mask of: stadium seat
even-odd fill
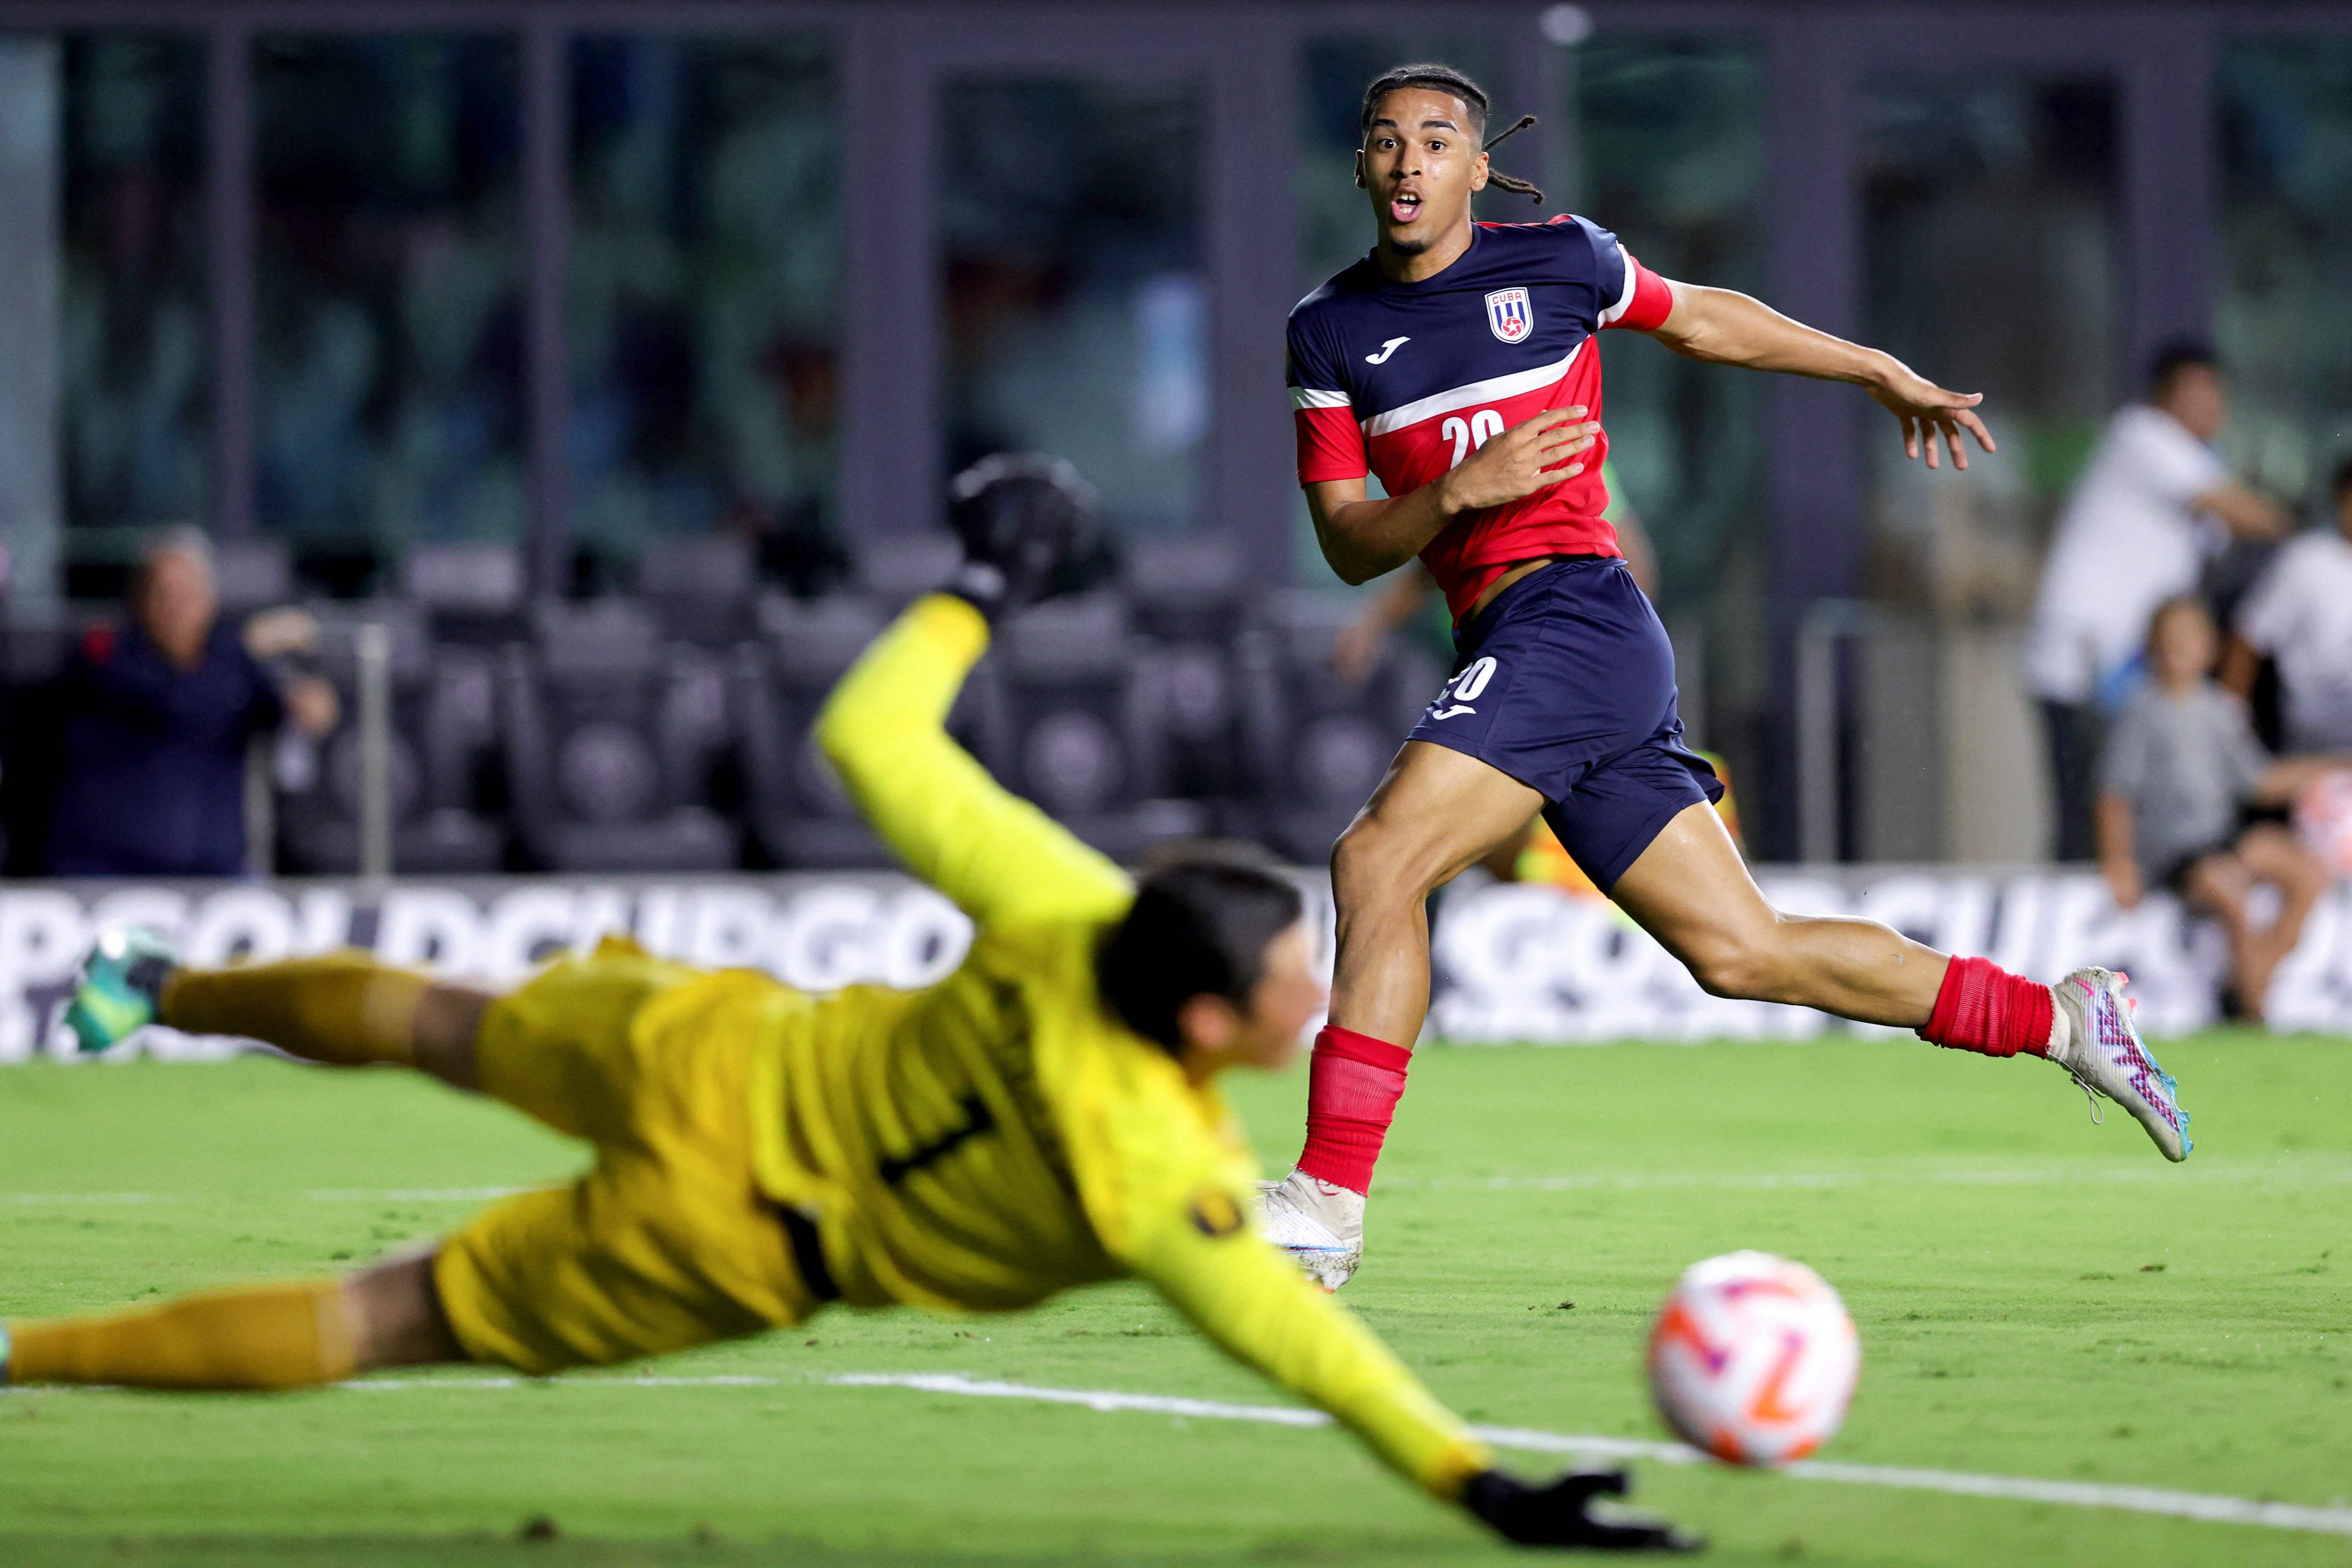
[[[1242,714],[1249,763],[1264,800],[1265,837],[1278,852],[1307,864],[1324,862],[1339,832],[1365,801],[1439,685],[1440,672],[1420,651],[1392,640],[1365,680],[1352,685],[1340,681],[1331,656],[1338,633],[1359,612],[1356,601],[1342,595],[1292,591],[1269,600],[1238,642]]]
[[[712,783],[729,741],[722,665],[710,652],[664,642],[651,612],[635,602],[614,599],[577,603],[549,601],[532,607],[532,641],[501,651],[498,673],[500,745],[518,838],[529,864],[560,872],[710,872],[738,864],[740,831],[711,808]]]
[[[636,591],[650,606],[667,636],[706,646],[733,646],[750,632],[751,605],[757,580],[756,564],[750,541],[733,533],[713,533],[698,537],[656,539],[649,543],[638,560]]]
[[[436,645],[456,643],[494,648],[523,637],[527,629],[523,615],[524,575],[520,554],[511,546],[495,543],[415,544],[406,552],[402,570],[403,592],[427,613],[432,639]]]
[[[893,612],[949,581],[961,563],[961,549],[953,536],[940,529],[872,537],[860,543],[854,575],[855,588]]]
[[[468,648],[429,649],[422,608],[396,600],[322,608],[319,664],[341,698],[341,720],[320,745],[310,776],[289,782],[281,769],[277,828],[281,864],[295,873],[349,874],[359,871],[362,782],[356,632],[367,622],[382,622],[390,633],[392,722],[389,748],[394,869],[406,874],[450,874],[497,872],[506,861],[507,833],[486,810],[486,774],[494,737],[491,663],[487,653]]]
[[[1121,570],[1122,586],[1135,626],[1156,639],[1168,643],[1229,642],[1236,624],[1235,615],[1252,598],[1243,561],[1231,538],[1221,533],[1182,538],[1135,540],[1127,545]]]
[[[1145,657],[1164,741],[1167,789],[1173,796],[1218,803],[1225,816],[1246,786],[1234,698],[1235,676],[1232,653],[1234,629],[1245,622],[1250,598],[1239,554],[1225,536],[1212,535],[1188,539],[1137,542],[1129,545],[1122,576],[1133,622],[1151,640]]]
[[[750,824],[763,859],[776,865],[808,870],[872,869],[890,864],[889,853],[860,819],[813,742],[813,723],[828,690],[885,624],[881,606],[856,596],[837,595],[807,602],[772,595],[760,602],[760,640],[738,649],[730,672],[730,696],[740,743]]]
[[[1110,593],[1043,604],[1009,622],[973,688],[984,759],[997,777],[1112,858],[1131,862],[1154,840],[1204,833],[1211,824],[1205,807],[1169,796],[1166,720],[1171,707],[1160,682],[1160,672],[1129,628],[1125,605]]]
[[[10,615],[0,619],[0,844],[5,844],[0,874],[22,877],[42,875],[46,870],[47,835],[50,813],[60,784],[63,715],[58,680],[75,635],[68,623],[30,622]]]
[[[280,540],[259,538],[222,538],[214,542],[215,582],[222,614],[232,621],[259,610],[288,603],[295,598],[292,567],[286,546]]]

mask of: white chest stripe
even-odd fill
[[[1591,339],[1585,339],[1560,361],[1444,391],[1364,421],[1361,428],[1368,438],[1389,434],[1440,414],[1484,403],[1489,403],[1549,387],[1563,377]]]

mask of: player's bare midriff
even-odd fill
[[[1465,622],[1479,614],[1508,587],[1542,568],[1569,558],[1557,555],[1549,555],[1513,564],[1485,589],[1474,601],[1469,612],[1462,618]]]

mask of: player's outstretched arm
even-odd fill
[[[1703,361],[1858,384],[1897,419],[1903,430],[1906,457],[1924,457],[1928,468],[1939,467],[1939,439],[1958,469],[1969,466],[1961,437],[1964,431],[1988,452],[1996,450],[1995,442],[1975,412],[1982,394],[1949,392],[1921,377],[1894,357],[1803,325],[1742,293],[1672,281],[1672,311],[1650,334],[1684,356]]]
[[[1026,801],[1005,791],[945,730],[945,719],[971,669],[989,644],[990,630],[984,616],[963,598],[937,593],[914,604],[871,645],[829,696],[816,722],[816,739],[863,815],[907,867],[985,926],[1033,920],[1114,918],[1132,901],[1132,884],[1121,870]]]
[[[1622,1478],[1570,1478],[1547,1487],[1528,1487],[1496,1470],[1492,1453],[1355,1317],[1311,1284],[1249,1225],[1246,1189],[1234,1182],[1230,1150],[1206,1137],[1194,1113],[1176,1103],[1164,1080],[1120,1069],[1108,1055],[1058,1086],[1063,1137],[1089,1222],[1107,1250],[1153,1286],[1223,1351],[1327,1412],[1372,1449],[1390,1468],[1435,1499],[1463,1508],[1507,1538],[1528,1545],[1675,1551],[1689,1542],[1663,1526],[1594,1517],[1592,1498],[1622,1488]]]

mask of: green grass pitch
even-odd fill
[[[2094,1128],[2080,1093],[2040,1062],[1990,1063],[1891,1039],[1771,1045],[1430,1051],[1416,1069],[1373,1203],[1370,1262],[1345,1296],[1451,1403],[1482,1423],[1657,1437],[1638,1374],[1647,1315],[1678,1270],[1706,1254],[1751,1245],[1809,1260],[1843,1291],[1864,1335],[1862,1391],[1828,1459],[2116,1483],[2341,1507],[2352,1487],[2352,1044],[2218,1033],[2170,1045],[2200,1146],[2186,1167],[2168,1168],[2124,1116]],[[1267,1404],[1278,1396],[1213,1354],[1139,1288],[1119,1285],[1002,1319],[831,1313],[797,1332],[672,1359],[656,1373],[774,1382],[657,1387],[581,1379],[502,1390],[434,1387],[226,1399],[26,1390],[0,1397],[0,1564],[894,1564],[1493,1563],[1511,1554],[1391,1480],[1339,1434],[825,1384],[843,1372],[934,1373]],[[0,1314],[101,1308],[238,1279],[334,1271],[450,1225],[468,1202],[409,1191],[522,1185],[568,1175],[581,1154],[509,1113],[393,1073],[332,1073],[253,1060],[215,1066],[35,1067],[0,1071]],[[2352,1564],[2352,1538],[1642,1463],[1640,1497],[1712,1536],[1720,1563]],[[1236,1090],[1262,1149],[1293,1151],[1304,1075]],[[519,1538],[534,1517],[554,1521],[554,1539]]]

